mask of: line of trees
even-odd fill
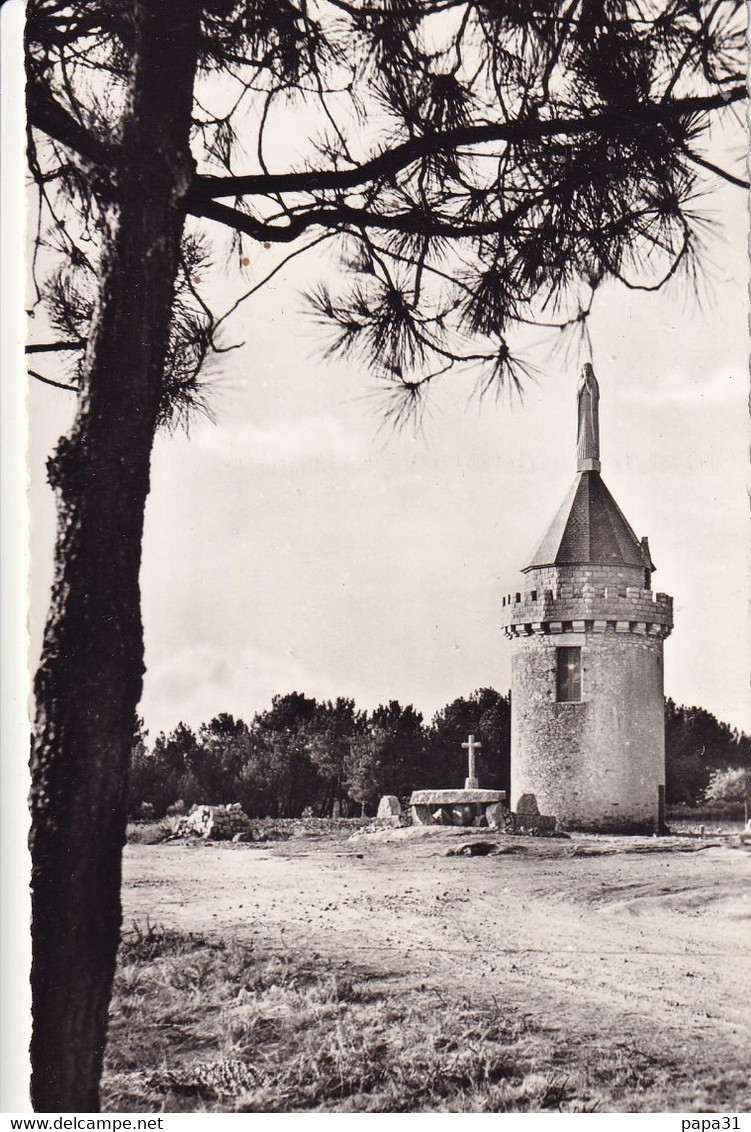
[[[250,723],[222,713],[195,731],[181,722],[169,735],[159,734],[150,750],[139,732],[133,754],[129,788],[130,816],[140,816],[145,802],[160,817],[170,809],[202,802],[239,801],[250,816],[295,817],[310,808],[317,816],[352,816],[371,811],[382,794],[408,795],[414,789],[442,785],[461,786],[466,775],[466,755],[461,746],[470,730],[481,736],[483,745],[478,757],[478,772],[488,788],[508,789],[510,734],[510,698],[486,687],[450,703],[426,725],[420,712],[393,700],[369,712],[359,710],[352,699],[321,702],[297,692],[274,696],[270,709],[256,714]]]
[[[361,711],[350,698],[321,702],[297,692],[275,696],[269,709],[256,714],[249,723],[223,712],[195,731],[181,722],[169,735],[159,734],[150,748],[141,730],[135,743],[129,789],[130,817],[142,816],[145,806],[157,816],[198,803],[239,801],[250,816],[297,817],[308,809],[318,816],[371,814],[383,793],[402,797],[419,788],[461,786],[466,775],[466,755],[461,745],[471,731],[482,740],[477,769],[484,787],[509,790],[510,767],[510,697],[487,687],[448,703],[428,724],[414,707],[394,700],[369,712]],[[751,740],[701,708],[678,706],[669,698],[665,704],[667,777],[666,792],[668,804],[695,804],[708,798],[715,782],[751,766]]]
[[[726,793],[720,783],[741,782],[744,773],[751,771],[751,737],[718,720],[712,713],[695,706],[677,705],[668,697],[665,702],[666,749],[666,800],[669,805],[692,805],[704,801],[742,800],[744,791]],[[726,777],[729,770],[740,771],[734,776]]]

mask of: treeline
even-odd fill
[[[717,719],[712,713],[695,706],[677,706],[671,698],[665,700],[666,753],[666,803],[674,805],[694,805],[705,800],[722,801],[719,785],[729,768],[751,769],[751,738]],[[743,796],[739,789],[738,797]]]
[[[354,816],[370,812],[384,793],[405,797],[416,789],[439,785],[462,787],[466,774],[466,754],[460,745],[471,731],[481,738],[483,746],[477,757],[479,777],[488,788],[508,789],[510,737],[510,699],[491,689],[481,689],[448,705],[426,725],[420,712],[394,700],[369,712],[359,710],[351,699],[321,702],[296,692],[274,697],[269,710],[256,714],[250,723],[223,713],[195,731],[181,723],[167,736],[161,733],[149,749],[144,735],[138,737],[133,754],[129,793],[131,815],[138,816],[145,802],[161,817],[170,807],[187,808],[198,802],[240,802],[249,816],[297,817],[306,809],[317,816]]]
[[[472,731],[483,744],[477,758],[478,777],[484,787],[509,790],[511,697],[485,687],[444,707],[428,724],[413,706],[392,701],[369,712],[359,710],[352,699],[320,702],[297,692],[275,696],[269,709],[255,715],[249,723],[222,713],[195,731],[181,722],[169,735],[160,734],[150,747],[142,731],[135,742],[130,779],[129,804],[133,818],[148,812],[158,816],[202,802],[240,802],[250,817],[298,817],[305,811],[318,816],[353,816],[372,812],[384,793],[404,797],[420,787],[461,787],[467,774],[466,754],[461,745]],[[701,803],[718,770],[751,765],[751,741],[701,708],[676,706],[669,698],[665,705],[667,769],[666,799],[669,805]]]

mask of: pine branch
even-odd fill
[[[689,115],[721,108],[747,98],[745,83],[714,95],[685,97],[660,103],[646,103],[594,113],[588,116],[562,117],[540,120],[532,118],[517,121],[463,126],[410,139],[353,168],[342,170],[316,170],[270,174],[256,174],[226,177],[212,176],[196,176],[191,192],[194,200],[222,197],[296,192],[345,191],[377,180],[392,179],[408,166],[425,158],[464,147],[498,141],[517,143],[535,141],[560,135],[569,137],[590,133],[615,134],[627,127],[675,126],[675,121]]]
[[[118,161],[120,154],[120,148],[102,141],[83,127],[36,79],[30,78],[27,84],[26,96],[27,100],[27,113],[30,124],[85,159],[98,165],[110,167]]]
[[[287,243],[294,241],[304,231],[314,226],[331,227],[352,226],[359,229],[372,228],[430,237],[475,237],[501,234],[510,231],[526,213],[546,199],[543,193],[531,198],[495,219],[475,222],[436,218],[423,212],[407,212],[384,215],[341,203],[318,207],[293,215],[285,225],[269,224],[258,220],[235,208],[210,200],[202,200],[191,191],[186,200],[187,211],[194,216],[213,220],[260,241]]]
[[[39,353],[43,353],[78,350],[84,348],[86,343],[83,339],[76,341],[61,341],[53,343],[35,343],[26,345],[25,350],[26,354]]]
[[[78,392],[80,386],[73,384],[68,384],[51,379],[33,370],[27,370],[28,375],[44,384],[67,391]]]
[[[747,190],[751,188],[751,184],[746,180],[733,174],[728,171],[723,169],[707,159],[696,154],[687,148],[682,147],[687,157],[693,162],[734,185]]]

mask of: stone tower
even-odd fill
[[[663,641],[672,629],[672,597],[651,591],[651,576],[654,569],[646,537],[639,541],[600,476],[598,385],[591,365],[584,366],[578,390],[577,474],[573,485],[529,564],[522,571],[524,579],[518,591],[503,597],[503,626],[512,643],[511,806],[515,809],[522,794],[534,794],[541,813],[554,814],[566,828],[626,832],[654,832],[663,826],[665,769],[663,689]]]

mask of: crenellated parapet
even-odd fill
[[[634,586],[611,584],[600,586],[585,583],[578,585],[571,582],[561,584],[556,588],[545,588],[507,594],[502,598],[502,626],[507,637],[574,632],[617,633],[633,633],[662,638],[669,636],[673,626],[673,599],[669,595]]]

